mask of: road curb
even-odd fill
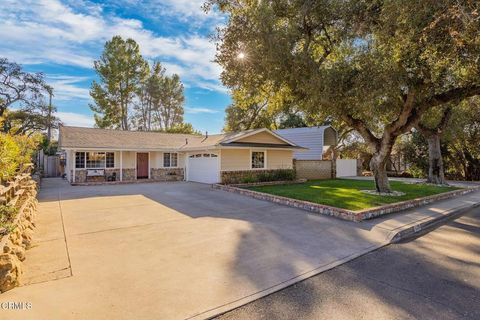
[[[461,216],[467,212],[475,208],[480,207],[480,202],[454,208],[444,212],[441,216],[431,218],[427,218],[416,223],[402,227],[399,231],[396,230],[389,235],[390,243],[397,243],[417,236],[428,232],[446,223],[451,220],[455,219]]]

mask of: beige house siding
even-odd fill
[[[229,150],[225,149],[221,151],[221,171],[250,170],[250,149],[231,149]]]
[[[155,152],[150,152],[150,167],[153,168],[162,168],[163,166],[163,152],[159,152],[153,151]]]
[[[227,171],[250,170],[251,166],[250,160],[251,152],[249,149],[233,149],[229,150],[225,149],[221,151],[221,171]],[[290,150],[266,150],[266,155],[267,165],[266,169],[291,169],[293,166],[292,162],[293,156],[293,152]]]
[[[289,150],[268,150],[267,153],[267,169],[292,169],[293,165],[293,152]]]
[[[234,142],[256,143],[260,143],[281,144],[285,144],[284,140],[279,139],[271,134],[267,132],[260,132],[262,133],[255,134],[242,139],[240,139]]]
[[[123,153],[122,160],[122,164],[123,168],[136,168],[136,152],[130,151],[124,151]],[[120,161],[118,165],[120,168]]]
[[[153,168],[163,168],[163,166],[164,152],[161,152],[154,151],[150,152],[150,167]],[[185,154],[183,153],[178,153],[178,162],[177,167],[182,168],[184,167],[185,161]]]

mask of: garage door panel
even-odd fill
[[[193,181],[205,183],[215,183],[219,182],[219,159],[218,155],[209,153],[197,153],[199,154],[190,155],[188,158],[188,162],[187,169],[188,173],[187,176],[189,181]]]

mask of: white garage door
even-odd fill
[[[220,177],[219,158],[217,154],[211,153],[198,153],[189,155],[187,165],[187,180],[205,183],[216,183],[220,182]]]

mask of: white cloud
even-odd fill
[[[185,112],[189,114],[195,114],[204,113],[211,114],[218,113],[219,111],[214,109],[201,107],[185,107]]]
[[[143,55],[150,60],[166,61],[165,65],[169,65],[175,72],[180,74],[185,82],[212,90],[225,92],[219,81],[221,68],[213,62],[215,54],[215,45],[206,37],[195,35],[169,37],[159,36],[150,30],[144,28],[140,20],[123,18],[104,14],[100,7],[94,5],[94,10],[80,10],[79,8],[66,5],[57,0],[24,1],[4,0],[0,12],[0,52],[15,61],[22,63],[53,63],[92,68],[94,59],[100,55],[104,42],[116,35],[132,38],[139,43]],[[146,2],[135,1],[139,7],[159,6],[168,9],[185,17],[194,17],[188,21],[205,14],[200,7],[204,0],[167,0],[160,5],[156,2]]]
[[[93,127],[93,126],[95,122],[93,116],[70,112],[58,112],[57,111],[56,116],[60,118],[64,125],[74,126],[87,127]]]
[[[54,88],[54,92],[55,100],[70,100],[75,99],[90,100],[89,89],[81,87],[75,84],[90,79],[87,77],[81,77],[62,75],[53,75],[51,74],[46,76],[47,83]]]

